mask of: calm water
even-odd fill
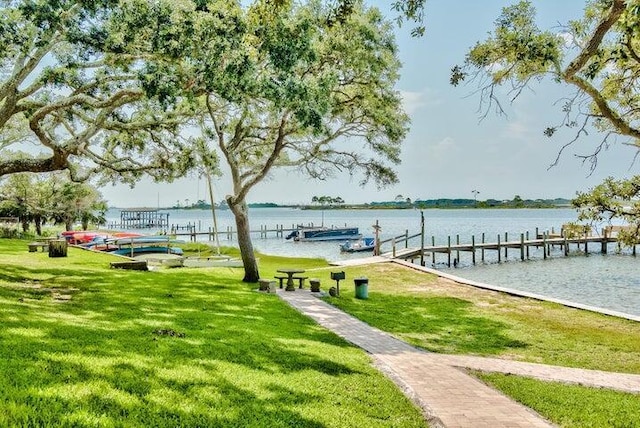
[[[573,247],[570,257],[563,257],[558,249],[551,259],[543,261],[541,252],[531,249],[531,260],[523,262],[519,261],[519,250],[511,250],[505,262],[497,263],[495,251],[486,252],[486,263],[472,266],[470,253],[460,253],[460,265],[456,268],[448,268],[446,254],[437,255],[434,267],[468,279],[568,300],[640,316],[640,260],[628,254],[616,254],[615,246],[609,246],[609,255],[599,255],[600,244],[591,244],[589,256],[585,256]],[[503,240],[506,231],[510,240],[518,240],[521,233],[529,232],[533,238],[537,227],[540,231],[559,230],[562,224],[577,219],[573,209],[469,210],[424,210],[426,242],[428,246],[433,235],[436,244],[446,244],[449,236],[454,244],[458,234],[461,243],[469,243],[473,234],[479,243],[483,232],[487,242],[494,242],[499,234]],[[328,210],[324,211],[281,208],[262,208],[249,211],[252,230],[259,230],[263,226],[273,229],[281,225],[288,229],[297,224],[335,226],[358,226],[364,235],[373,236],[373,225],[377,222],[382,227],[381,240],[400,235],[408,231],[412,235],[420,232],[421,214],[419,210]],[[368,256],[369,254],[344,254],[339,252],[338,242],[293,242],[278,238],[272,233],[265,239],[256,234],[253,241],[255,248],[263,253],[290,256],[322,257],[330,261]],[[169,214],[169,224],[195,224],[198,230],[207,231],[213,224],[210,210],[166,210]],[[217,210],[216,214],[220,231],[236,225],[229,210]],[[109,222],[119,220],[119,210],[110,210],[107,215]],[[220,236],[220,245],[233,245],[236,243]],[[419,238],[410,242],[409,246],[419,246]],[[431,265],[431,257],[426,257],[427,266]]]

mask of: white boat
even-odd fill
[[[373,251],[375,248],[375,238],[371,237],[365,237],[360,240],[356,241],[348,241],[340,245],[340,250],[343,252],[364,252]]]

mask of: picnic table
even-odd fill
[[[285,290],[288,291],[293,291],[295,290],[294,281],[294,276],[295,274],[304,273],[305,271],[304,269],[296,268],[281,268],[283,269],[278,269],[277,272],[285,274],[288,276]]]

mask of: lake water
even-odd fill
[[[589,246],[590,255],[586,256],[573,247],[570,257],[564,257],[558,248],[549,260],[542,260],[542,252],[531,249],[529,261],[521,262],[519,250],[510,250],[507,258],[497,264],[496,251],[486,251],[485,263],[472,266],[470,253],[460,253],[460,262],[457,268],[447,268],[447,256],[443,254],[436,255],[435,268],[464,278],[495,285],[539,294],[640,316],[640,260],[627,252],[617,253],[615,244],[610,244],[608,255],[599,255],[600,243]],[[472,234],[479,243],[484,232],[486,242],[495,242],[499,234],[502,242],[506,232],[510,240],[520,240],[520,234],[528,232],[534,238],[537,227],[540,231],[559,230],[562,224],[577,219],[574,209],[517,209],[477,210],[473,209],[443,210],[423,210],[425,221],[425,244],[429,245],[433,236],[437,244],[446,244],[449,236],[454,244],[458,235],[461,243],[470,243]],[[373,226],[377,221],[381,228],[381,240],[404,234],[407,230],[410,235],[420,233],[421,212],[417,210],[305,210],[285,208],[257,208],[249,210],[252,230],[271,229],[282,226],[290,228],[298,224],[336,226],[357,226],[365,236],[373,236]],[[264,239],[257,232],[253,238],[254,248],[263,253],[287,256],[320,257],[330,261],[369,256],[371,254],[346,254],[339,251],[338,242],[298,242],[288,241],[271,233]],[[213,223],[210,210],[161,210],[169,214],[169,224],[185,225],[194,224],[197,230],[207,231]],[[236,227],[230,210],[216,210],[218,229],[222,231]],[[110,210],[107,214],[108,223],[119,221],[119,210]],[[220,245],[236,245],[235,241],[220,236]],[[409,247],[417,247],[420,243],[418,237],[409,243]],[[431,257],[424,257],[428,267],[432,265]],[[383,251],[391,249],[388,245]]]

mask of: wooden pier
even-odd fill
[[[234,240],[237,235],[237,230],[230,225],[223,229],[221,227],[217,232],[214,228],[210,227],[202,231],[201,220],[196,223],[189,223],[185,225],[180,225],[172,224],[163,229],[162,233],[170,234],[179,239],[187,239],[192,242],[197,242],[199,237],[209,241],[214,241],[216,237],[228,240]],[[289,228],[281,224],[273,226],[260,225],[259,229],[250,231],[251,235],[256,236],[262,239],[266,239],[270,237],[283,238],[290,233],[297,230],[301,225],[293,225]],[[305,227],[317,227],[312,223],[303,225]],[[340,227],[332,225],[327,227],[333,228]],[[114,228],[119,228],[116,224]]]
[[[430,256],[433,264],[436,265],[436,254],[443,254],[447,256],[447,266],[460,264],[460,253],[470,253],[472,264],[476,264],[479,254],[481,263],[485,261],[485,252],[494,250],[498,262],[508,258],[509,250],[517,250],[517,257],[522,261],[530,259],[530,248],[542,249],[542,255],[544,259],[550,257],[553,248],[560,248],[565,256],[569,255],[570,245],[575,245],[579,251],[589,254],[589,245],[599,245],[600,252],[606,254],[608,244],[618,242],[617,236],[606,231],[600,236],[585,235],[568,237],[552,232],[539,233],[536,229],[535,238],[530,238],[528,233],[521,233],[518,239],[510,240],[508,234],[497,235],[495,241],[486,242],[485,234],[481,235],[480,242],[476,242],[476,236],[471,236],[471,242],[461,244],[459,234],[453,243],[450,235],[446,244],[435,245],[435,237],[431,236],[431,245],[424,245],[424,238],[422,233],[413,235],[405,234],[380,242],[380,244],[391,243],[391,251],[379,253],[384,257],[401,259],[414,261],[420,258],[420,264],[425,265],[424,258]],[[409,240],[421,237],[422,245],[416,248],[409,248]],[[635,245],[632,250],[635,256],[636,252]],[[404,242],[404,247],[397,247]]]

